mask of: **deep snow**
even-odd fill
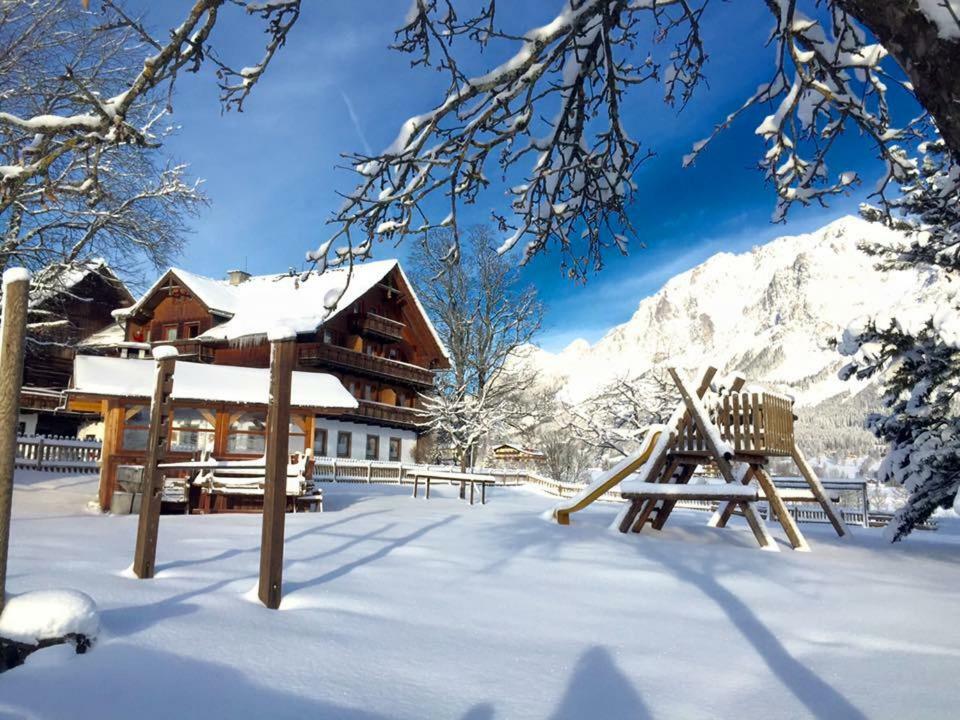
[[[280,611],[269,611],[248,599],[258,571],[259,516],[163,516],[155,580],[139,581],[129,575],[136,517],[95,516],[84,508],[95,487],[95,477],[59,478],[24,471],[17,477],[8,589],[12,594],[53,587],[72,587],[92,595],[101,610],[101,641],[83,657],[54,648],[33,654],[24,666],[0,675],[0,718],[197,718],[695,718],[710,717],[933,718],[954,716],[960,697],[960,626],[955,619],[960,581],[960,531],[949,517],[936,533],[918,532],[900,546],[886,546],[879,531],[855,527],[847,542],[832,536],[828,526],[803,525],[814,552],[763,553],[739,518],[724,530],[707,528],[708,514],[678,510],[665,531],[626,537],[606,529],[618,507],[597,503],[563,528],[539,518],[556,500],[525,489],[493,489],[487,505],[469,507],[443,486],[429,500],[409,498],[409,487],[326,485],[324,513],[287,515],[284,600]]]

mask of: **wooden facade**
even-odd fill
[[[401,436],[415,438],[423,418],[418,414],[419,395],[433,386],[434,370],[448,365],[445,354],[397,264],[313,332],[298,334],[295,349],[296,370],[331,374],[357,401],[358,408],[332,414],[317,410],[316,414],[294,408],[289,451],[309,450],[344,457],[341,437],[344,433],[317,429],[317,421],[330,415],[338,421],[384,430],[382,435],[361,435],[355,440],[347,439],[347,455],[362,448],[350,447],[366,440],[365,456],[372,459],[399,460]],[[204,303],[203,293],[191,287],[191,276],[171,269],[135,304],[126,318],[124,344],[174,345],[182,361],[266,369],[270,362],[270,345],[265,332],[233,341],[201,336],[232,318],[232,314]],[[266,408],[254,409],[221,403],[176,403],[168,456],[172,462],[190,459],[200,448],[210,448],[218,459],[245,459],[264,454]],[[143,422],[149,409],[141,399],[105,398],[99,400],[105,425],[100,494],[101,507],[109,507],[120,466],[143,464],[146,428]],[[217,290],[243,293],[242,282],[265,282],[263,278],[248,279],[241,272],[235,282],[217,284]],[[71,397],[70,406],[89,405],[91,398]],[[287,308],[278,308],[278,313],[291,311]]]
[[[39,323],[39,329],[31,330],[31,336],[39,342],[28,342],[25,353],[24,376],[20,407],[21,413],[37,414],[34,434],[73,436],[83,422],[91,418],[89,410],[65,411],[61,408],[63,390],[68,387],[78,343],[115,322],[111,314],[114,309],[131,306],[135,301],[125,286],[103,262],[92,262],[85,271],[76,270],[80,277],[61,290],[49,290],[30,303],[30,320]],[[43,322],[55,321],[45,328]]]
[[[361,404],[358,410],[344,419],[412,430],[418,427],[419,394],[432,387],[434,370],[448,365],[442,350],[432,335],[418,304],[411,299],[412,290],[397,267],[314,332],[297,335],[297,370],[325,372],[336,376]],[[151,295],[141,300],[127,320],[125,341],[129,343],[144,342],[153,345],[175,345],[182,359],[215,364],[262,368],[269,367],[269,344],[264,335],[246,339],[241,343],[203,338],[205,332],[230,319],[229,315],[207,306],[173,270],[159,281]]]

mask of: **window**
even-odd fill
[[[122,439],[122,445],[125,450],[146,450],[148,442],[150,411],[149,406],[131,406],[124,409],[124,415]]]
[[[172,430],[170,437],[170,450],[176,452],[197,452],[208,447],[212,448],[214,439],[214,418],[212,412],[191,408],[176,408],[173,413]]]
[[[324,429],[315,429],[314,440],[314,453],[315,457],[327,457],[327,431]]]
[[[375,460],[379,459],[379,435],[372,435],[368,434],[366,437],[366,452],[365,456],[367,460]]]
[[[372,385],[368,384],[364,384],[363,389],[363,400],[373,400],[373,389]]]
[[[184,329],[185,333],[185,337],[190,339],[195,338],[200,334],[200,322],[191,322],[185,324]]]
[[[399,462],[401,454],[401,439],[397,437],[391,437],[389,440],[389,460],[393,462]]]
[[[170,341],[178,339],[178,326],[174,324],[175,325],[163,325],[162,330],[161,339],[165,341]]]
[[[351,455],[351,433],[342,431],[338,432],[337,441],[337,458],[349,458]]]
[[[406,405],[406,395],[402,392],[398,392],[396,399],[396,406],[403,407]]]
[[[230,425],[227,440],[227,452],[239,454],[262,454],[265,450],[265,414],[261,412],[253,412],[251,413],[242,413],[235,417]]]
[[[305,419],[303,416],[291,416],[288,433],[288,454],[292,455],[296,453],[300,454],[304,452],[306,448]]]

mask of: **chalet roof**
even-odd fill
[[[269,394],[269,370],[265,369],[183,362],[176,364],[172,397],[176,400],[244,404],[267,405]],[[68,394],[147,399],[152,396],[156,375],[156,361],[79,355],[74,360],[74,387],[67,390]],[[292,380],[291,403],[293,407],[349,410],[358,407],[356,399],[347,391],[336,377],[325,373],[294,371]]]
[[[129,303],[133,303],[134,299],[128,288],[117,276],[104,258],[95,258],[64,269],[58,265],[50,265],[38,271],[35,275],[32,284],[35,292],[31,293],[30,307],[38,307],[52,298],[69,293],[83,281],[93,275],[99,276],[107,283],[116,289],[116,294]]]
[[[393,259],[356,264],[349,272],[346,268],[330,269],[319,275],[311,275],[305,282],[294,276],[263,275],[255,276],[235,285],[226,280],[218,280],[202,276],[175,267],[158,279],[134,305],[119,312],[121,317],[137,313],[170,275],[175,276],[210,312],[230,319],[201,334],[199,339],[232,341],[267,334],[271,329],[282,326],[300,333],[314,333],[322,323],[337,316],[394,270],[398,270],[442,355],[449,358],[445,347],[398,262]],[[346,292],[332,312],[324,306],[329,296],[346,285]]]

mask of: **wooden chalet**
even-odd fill
[[[68,386],[77,349],[88,338],[116,326],[111,311],[132,305],[135,300],[124,284],[101,258],[65,271],[43,270],[37,273],[34,282],[36,289],[30,300],[28,315],[31,325],[31,341],[26,345],[19,433],[26,435],[75,435],[82,422],[91,419],[89,414],[67,411],[62,406],[62,391]]]
[[[361,264],[351,270],[332,270],[304,281],[292,276],[254,276],[234,270],[226,280],[215,280],[177,269],[169,270],[134,304],[118,314],[123,334],[98,346],[98,352],[118,356],[162,345],[176,346],[180,354],[179,368],[189,363],[264,370],[269,367],[268,331],[278,325],[297,331],[298,372],[327,373],[355,400],[349,407],[312,408],[294,393],[291,402],[298,410],[291,426],[291,452],[312,449],[315,456],[390,461],[411,461],[420,430],[419,395],[433,386],[434,370],[449,367],[446,351],[399,264],[391,260]],[[226,402],[212,388],[207,397],[195,398],[175,409],[170,450],[187,455],[209,447],[217,458],[250,458],[264,453],[266,405]],[[80,411],[98,410],[106,417],[100,503],[107,507],[120,465],[140,464],[145,454],[147,403],[124,392],[92,392],[79,381],[85,359],[78,358],[74,389],[68,392],[68,408]],[[238,382],[224,375],[223,382]]]
[[[496,467],[519,468],[539,468],[547,461],[544,452],[510,443],[502,443],[492,447],[489,454],[490,464]]]

